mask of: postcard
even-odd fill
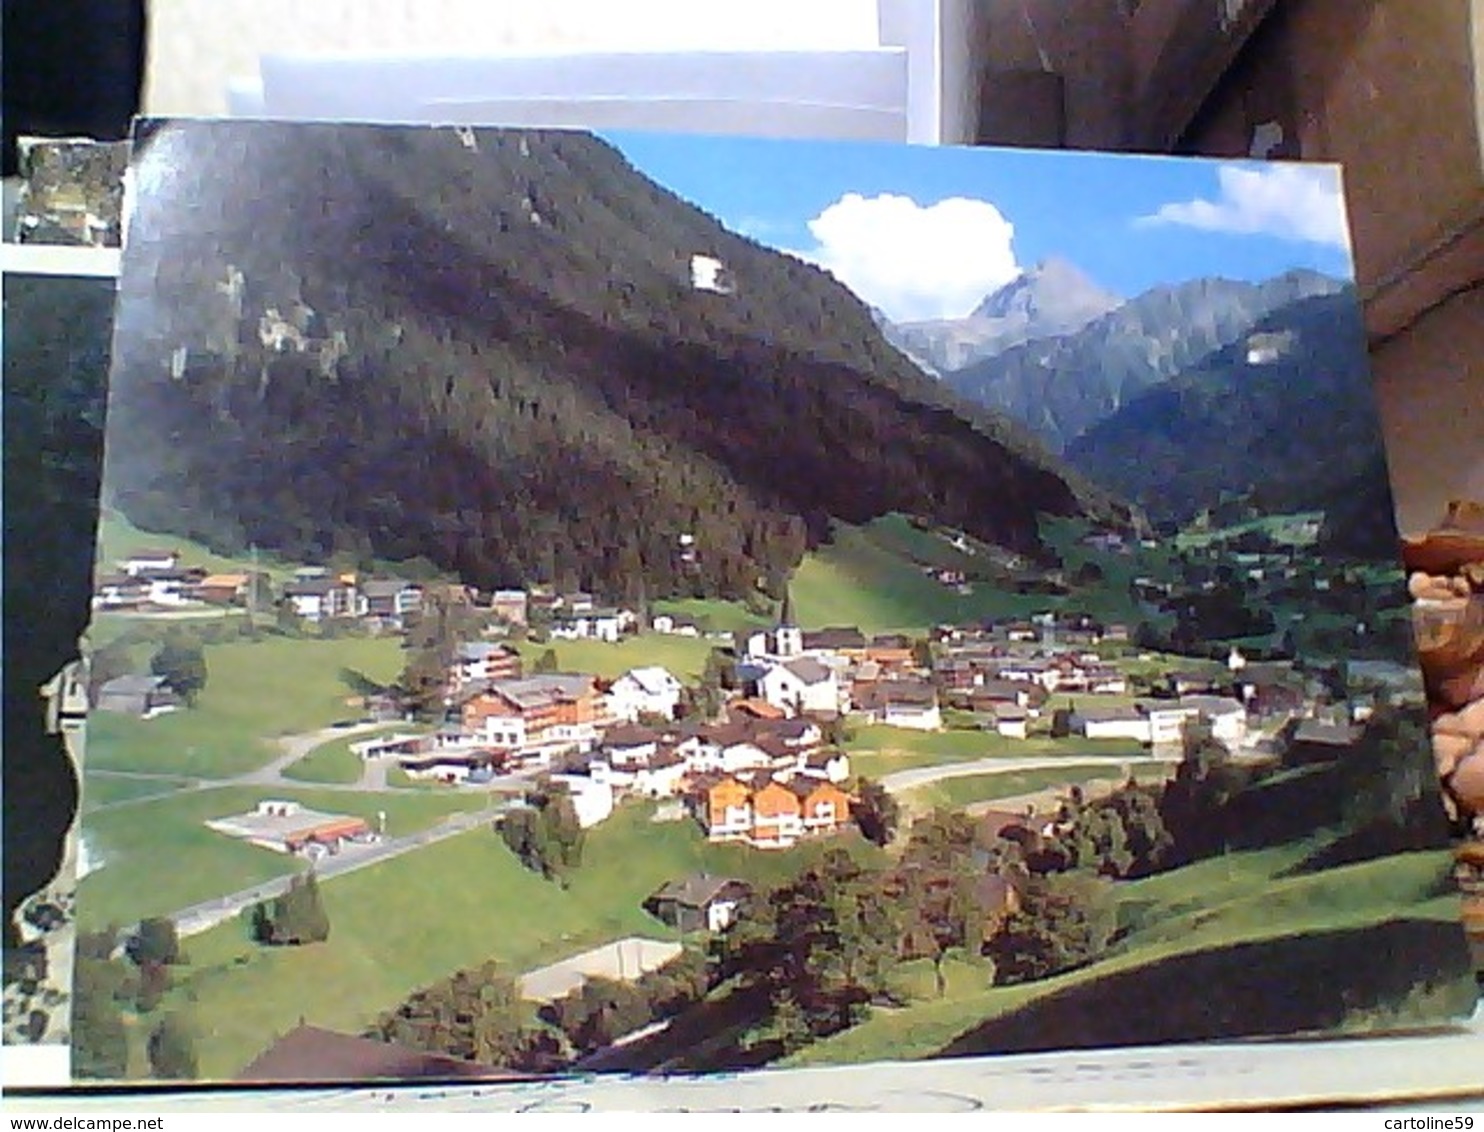
[[[716,1072],[1405,1031],[1470,1015],[1475,1000],[1356,299],[1338,171],[1332,167],[561,130],[158,120],[138,129],[110,382],[92,624],[76,989],[79,1077],[265,1083]]]

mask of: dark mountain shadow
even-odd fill
[[[1358,1014],[1387,1011],[1420,987],[1443,988],[1436,1016],[1416,1019],[1421,1024],[1440,1024],[1466,1014],[1474,1005],[1472,969],[1459,924],[1398,919],[1368,927],[1252,942],[1184,955],[1066,989],[960,1034],[939,1053],[951,1057],[1224,1040],[1259,1036],[1294,1035],[1331,1030]]]

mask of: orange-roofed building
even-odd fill
[[[799,776],[786,784],[760,771],[750,784],[733,775],[706,779],[694,785],[690,797],[691,810],[706,830],[710,841],[743,841],[757,848],[788,848],[807,835],[834,833],[849,822],[851,797],[830,781]]]
[[[805,832],[814,833],[832,832],[849,821],[851,809],[851,800],[849,795],[834,783],[827,780],[800,777],[793,780],[790,791],[798,798],[802,828]]]
[[[775,781],[771,781],[754,793],[752,800],[753,816],[752,843],[759,847],[786,847],[796,841],[803,831],[801,806],[798,796],[789,788]]]
[[[725,777],[704,788],[700,809],[703,823],[711,840],[726,840],[747,839],[751,834],[753,823],[752,791],[735,778]]]
[[[780,720],[786,718],[786,713],[781,709],[758,697],[751,697],[735,701],[730,707],[731,714],[763,720]]]

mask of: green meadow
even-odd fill
[[[908,791],[907,796],[914,808],[930,809],[934,807],[961,808],[976,803],[1017,797],[1094,781],[1124,781],[1127,777],[1117,767],[1095,764],[1076,764],[1065,767],[983,774],[945,779]],[[1172,771],[1170,764],[1152,760],[1129,763],[1126,770],[1139,781],[1163,782]]]
[[[359,816],[376,826],[379,813],[386,813],[386,835],[396,837],[428,828],[452,813],[482,809],[489,799],[477,794],[364,794],[348,791],[317,791],[304,788],[235,786],[183,793],[88,815],[83,825],[91,853],[105,864],[79,882],[78,919],[84,929],[131,923],[148,916],[162,915],[296,871],[303,863],[296,858],[246,844],[205,827],[204,821],[249,811],[266,798],[295,800],[318,811]]]
[[[91,767],[214,778],[232,777],[260,767],[278,754],[273,738],[318,729],[358,712],[360,700],[348,676],[353,671],[379,683],[395,679],[404,662],[398,640],[387,638],[302,639],[267,636],[257,639],[204,646],[209,680],[193,706],[147,720],[110,713],[94,713],[89,722],[87,762]]]
[[[626,637],[615,643],[592,640],[555,640],[545,644],[517,642],[529,673],[532,663],[549,649],[554,650],[559,671],[588,673],[606,679],[616,678],[632,668],[655,665],[665,668],[682,681],[691,680],[699,676],[715,643],[701,638],[662,634],[646,634]]]
[[[1099,981],[1179,958],[1211,958],[1236,945],[1286,939],[1314,933],[1361,930],[1401,919],[1457,924],[1459,908],[1457,895],[1440,894],[1449,859],[1445,852],[1412,853],[1315,873],[1289,875],[1289,870],[1317,847],[1308,842],[1274,849],[1237,853],[1117,886],[1120,920],[1127,932],[1106,958],[1080,969],[1030,983],[1000,987],[989,985],[990,972],[982,963],[949,963],[947,994],[938,999],[931,979],[918,974],[907,987],[913,998],[903,1009],[877,1011],[863,1024],[800,1050],[786,1064],[803,1065],[888,1059],[909,1060],[934,1056],[965,1032],[1078,988],[1091,995]],[[1267,962],[1281,963],[1282,948],[1265,952]],[[1275,966],[1271,984],[1282,985],[1283,971]]]
[[[157,795],[167,795],[185,786],[187,781],[163,778],[138,778],[101,773],[84,773],[81,793],[82,811],[85,814],[100,807]]]
[[[184,1010],[195,1029],[203,1077],[231,1077],[269,1044],[300,1021],[354,1034],[414,990],[458,969],[494,958],[515,975],[631,933],[669,939],[674,933],[643,911],[642,902],[665,882],[700,869],[762,882],[788,876],[807,859],[838,846],[870,858],[880,852],[852,834],[773,854],[707,843],[693,821],[651,823],[652,805],[630,805],[588,834],[583,862],[565,888],[523,868],[491,829],[471,831],[353,874],[327,880],[321,886],[333,931],[324,945],[269,949],[251,944],[241,923],[228,923],[186,941],[191,966],[178,971],[176,989],[166,1007]]]
[[[934,733],[877,725],[856,727],[844,745],[850,756],[852,774],[875,778],[900,770],[989,758],[1015,758],[1066,757],[1070,762],[1081,756],[1128,756],[1132,760],[1144,758],[1143,748],[1134,740],[1089,740],[1077,737],[1058,739],[1040,735],[1022,740],[1000,736],[996,732],[973,729],[950,729]]]

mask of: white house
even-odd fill
[[[758,681],[759,694],[769,703],[792,715],[807,712],[837,713],[842,707],[838,677],[835,671],[815,659],[808,657],[798,657],[782,663],[771,665]]]
[[[158,550],[150,549],[133,551],[118,563],[124,573],[131,576],[175,570],[180,562],[179,552],[172,550]]]
[[[1028,738],[1028,711],[1024,708],[1012,703],[996,703],[993,708],[994,728],[999,736],[1020,739]]]
[[[519,677],[522,668],[519,654],[513,647],[505,644],[485,641],[460,643],[456,648],[450,673],[451,683],[456,690],[471,684],[492,680]]]
[[[554,621],[550,628],[550,637],[557,639],[591,639],[614,643],[618,642],[624,627],[624,618],[621,611],[604,609],[565,614]]]
[[[650,625],[652,631],[663,634],[696,637],[701,635],[700,627],[692,620],[670,614],[657,614],[652,617]]]
[[[674,720],[683,689],[679,680],[662,667],[648,666],[629,670],[614,681],[608,693],[609,710],[615,718],[634,722],[642,715],[655,715]]]
[[[1088,669],[1086,674],[1087,690],[1095,694],[1109,694],[1122,695],[1127,693],[1128,686],[1126,677],[1116,669],[1097,667]]]
[[[292,605],[296,614],[310,622],[336,617],[357,616],[364,613],[364,602],[354,587],[326,577],[301,576],[296,581],[286,584],[283,595]],[[300,575],[307,575],[307,571],[301,571]]]
[[[1160,705],[1148,704],[1140,705],[1149,722],[1149,736],[1146,741],[1154,745],[1178,744],[1182,741],[1186,722],[1198,714],[1198,709],[1186,705],[1184,701],[1195,697],[1187,697],[1174,705]]]
[[[603,750],[615,767],[646,767],[659,752],[659,736],[645,728],[621,724],[604,732]]]
[[[1152,741],[1149,716],[1133,707],[1078,706],[1071,719],[1072,728],[1090,739],[1131,739],[1144,743]]]
[[[585,829],[596,825],[611,816],[614,808],[614,793],[612,784],[586,775],[555,774],[551,776],[551,780],[564,786],[568,789],[580,827]]]
[[[731,744],[720,749],[713,758],[715,767],[728,774],[772,766],[774,756],[755,744],[745,741]]]
[[[1179,702],[1181,707],[1206,719],[1210,725],[1213,738],[1230,747],[1243,746],[1247,737],[1247,715],[1245,706],[1232,697],[1205,695],[1183,696]]]
[[[157,605],[184,605],[189,603],[186,580],[179,576],[158,576],[149,578],[149,590],[146,602]]]
[[[836,784],[844,782],[850,777],[850,763],[848,755],[842,750],[830,748],[822,748],[811,752],[803,760],[803,765],[799,773],[808,777],[822,778]]]
[[[910,680],[879,681],[867,687],[856,708],[871,722],[902,728],[926,731],[940,731],[943,725],[936,689],[926,682]]]
[[[653,798],[669,798],[679,794],[686,778],[688,767],[685,760],[677,755],[667,754],[655,758],[645,767],[635,772],[632,786],[633,792]]]

